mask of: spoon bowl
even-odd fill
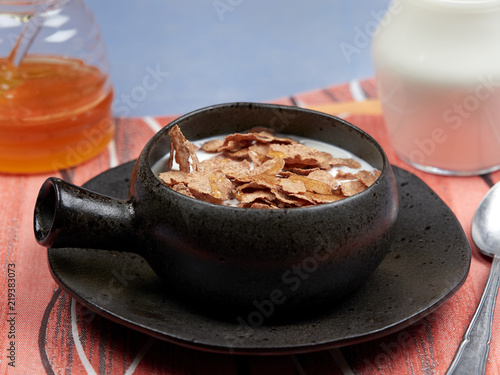
[[[473,218],[471,229],[471,233],[474,243],[482,253],[490,257],[499,256],[500,254],[500,229],[498,224],[500,221],[500,184],[495,184],[488,192],[482,200]]]

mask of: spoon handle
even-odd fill
[[[448,370],[445,375],[459,375],[484,374],[486,366],[489,350],[489,345],[491,338],[491,331],[496,299],[500,281],[500,257],[494,256],[491,268],[486,285],[478,306],[470,323],[463,337],[462,341]]]

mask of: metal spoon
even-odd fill
[[[473,241],[482,253],[493,258],[492,265],[484,291],[474,315],[465,334],[446,375],[456,375],[460,374],[469,375],[477,375],[485,373],[491,337],[491,331],[496,299],[500,282],[500,183],[496,183],[488,192],[481,201],[472,221],[471,232]]]

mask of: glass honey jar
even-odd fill
[[[103,151],[114,136],[115,128],[112,115],[113,90],[109,75],[109,68],[105,48],[97,25],[90,10],[82,0],[34,0],[28,1],[0,0],[0,173],[40,173],[72,167],[93,157]]]

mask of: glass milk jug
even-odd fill
[[[455,175],[476,175],[500,169],[500,0],[394,0],[373,36],[372,47],[372,56],[376,73],[376,81],[387,127],[393,147],[400,158],[413,166],[432,173]]]
[[[99,30],[90,11],[81,0],[34,0],[28,1],[0,0],[0,173],[34,173],[51,171],[71,167],[91,158],[102,151],[113,137],[115,129],[112,119],[111,107],[113,92],[109,77],[109,69],[104,47]]]

